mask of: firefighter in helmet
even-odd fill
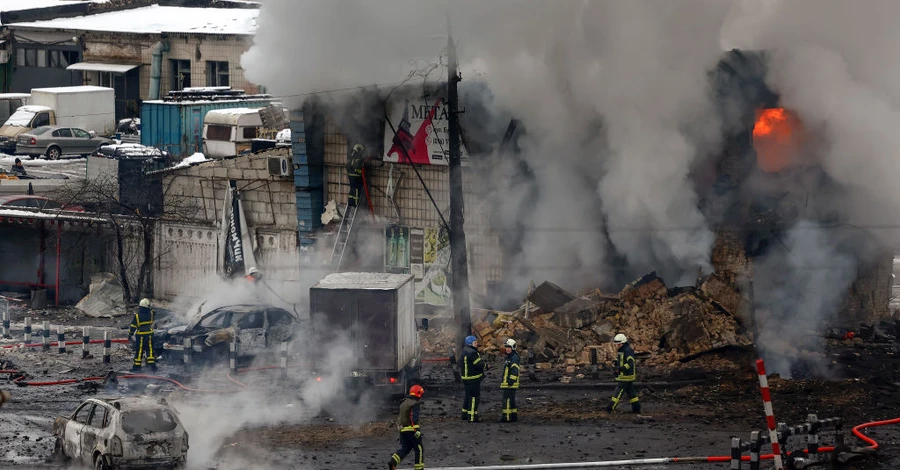
[[[150,307],[150,303],[149,299],[145,298],[140,301],[138,310],[135,314],[129,329],[129,337],[132,341],[134,349],[134,358],[132,371],[140,371],[142,364],[142,358],[145,356],[149,368],[153,371],[157,371],[153,348],[153,336],[154,312]]]
[[[636,377],[634,350],[629,343],[626,335],[620,333],[614,336],[613,343],[618,346],[617,357],[613,364],[614,368],[616,387],[608,405],[605,410],[610,413],[615,410],[621,399],[623,394],[627,394],[634,413],[640,413],[641,407],[638,394],[634,384]]]
[[[256,267],[250,267],[245,278],[249,281],[254,283],[262,279],[262,275]]]
[[[501,422],[513,422],[517,421],[517,414],[516,393],[519,387],[520,381],[520,358],[516,348],[516,341],[510,338],[505,341],[504,346],[506,357],[500,386],[502,393],[502,411]]]
[[[414,470],[424,470],[424,454],[420,424],[420,400],[425,390],[419,385],[414,385],[409,388],[409,393],[400,404],[399,408],[398,423],[400,430],[400,447],[390,458],[388,464],[389,470],[394,470],[410,452],[414,452]]]
[[[465,338],[465,345],[459,363],[461,378],[464,385],[465,393],[461,414],[461,420],[465,420],[471,422],[480,422],[480,417],[478,411],[480,399],[480,393],[481,383],[484,378],[485,364],[480,355],[478,349],[478,342],[476,337],[470,335]]]
[[[365,148],[362,144],[356,144],[353,149],[347,160],[346,169],[348,176],[349,183],[348,204],[351,207],[359,205],[361,195],[364,189],[363,175],[363,171],[367,158],[364,156]]]

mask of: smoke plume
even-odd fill
[[[436,64],[444,51],[448,21],[457,40],[464,80],[484,80],[497,116],[515,116],[525,130],[518,142],[519,154],[496,154],[486,161],[480,186],[497,189],[490,195],[494,228],[514,251],[507,254],[519,296],[527,280],[551,279],[571,289],[598,286],[620,288],[622,280],[656,269],[673,285],[692,279],[699,267],[708,272],[715,224],[733,214],[701,211],[708,189],[700,189],[693,171],[723,154],[721,136],[736,125],[717,108],[708,75],[725,52],[733,48],[768,51],[766,85],[780,96],[780,105],[795,110],[816,143],[808,152],[818,164],[815,172],[785,177],[760,175],[757,168],[728,196],[738,201],[777,200],[782,192],[803,203],[779,242],[789,251],[774,250],[759,261],[763,272],[778,273],[779,284],[761,296],[767,310],[811,324],[834,316],[839,300],[813,292],[843,293],[856,274],[857,265],[897,239],[897,229],[882,221],[900,217],[900,159],[896,154],[900,148],[900,63],[896,49],[900,4],[887,1],[848,2],[840,0],[686,0],[677,2],[556,0],[552,2],[518,0],[464,1],[267,0],[262,7],[255,45],[241,60],[250,81],[266,84],[276,95],[303,99],[308,93],[358,86],[389,88],[426,63]],[[447,70],[439,65],[429,80],[440,80]],[[776,290],[797,292],[801,295],[780,295]]]

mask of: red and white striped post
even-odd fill
[[[769,431],[775,465],[776,470],[783,470],[783,465],[777,432],[770,392],[763,359],[759,359],[756,363],[762,397],[763,399],[767,425]]]

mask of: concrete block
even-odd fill
[[[231,168],[230,167],[227,171],[227,178],[231,180],[242,180],[243,178],[243,171],[239,169]]]
[[[227,169],[225,168],[215,168],[211,171],[213,171],[213,176],[216,178],[226,178],[227,176]]]

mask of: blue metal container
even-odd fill
[[[175,156],[185,157],[197,152],[202,152],[202,144],[203,122],[207,112],[218,109],[247,108],[263,108],[272,103],[270,99],[252,100],[193,101],[181,102],[149,101],[143,102],[141,108],[141,145],[156,147],[168,152]]]

